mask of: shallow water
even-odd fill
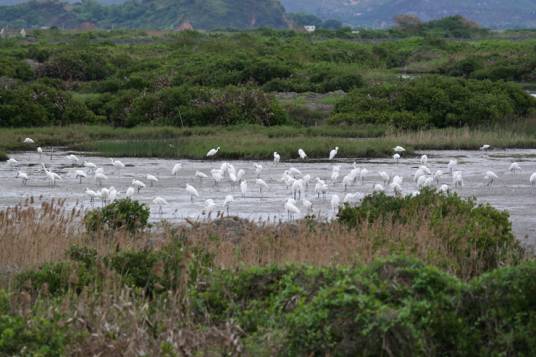
[[[151,208],[153,221],[165,218],[172,221],[179,221],[189,218],[205,219],[202,213],[205,206],[205,200],[210,198],[217,202],[215,212],[224,210],[222,204],[226,194],[232,194],[235,200],[230,207],[230,214],[250,219],[275,220],[287,220],[284,204],[291,193],[279,179],[285,170],[292,166],[313,177],[304,197],[313,202],[314,214],[328,219],[333,216],[330,204],[331,194],[339,194],[342,203],[345,192],[340,180],[351,170],[353,160],[340,159],[335,162],[283,162],[276,166],[269,162],[260,162],[264,167],[261,176],[271,188],[261,196],[259,189],[255,184],[256,177],[252,161],[231,161],[237,170],[245,169],[248,186],[247,196],[243,198],[238,185],[232,186],[228,180],[216,186],[211,178],[201,181],[193,176],[198,169],[210,176],[210,169],[220,167],[222,160],[199,161],[156,159],[120,158],[128,166],[118,174],[108,158],[79,155],[81,161],[86,160],[103,167],[108,178],[104,186],[114,186],[123,196],[133,178],[144,181],[148,187],[135,195],[135,199],[148,204]],[[515,234],[525,245],[536,246],[536,189],[528,183],[531,173],[536,171],[536,150],[494,150],[489,152],[471,151],[427,151],[428,165],[433,172],[441,168],[445,173],[439,183],[452,184],[446,164],[454,157],[459,161],[458,170],[463,172],[464,188],[455,191],[464,196],[474,196],[481,202],[488,202],[500,209],[510,211]],[[17,169],[11,167],[6,163],[0,164],[0,207],[13,206],[26,197],[32,196],[46,200],[53,198],[65,198],[67,207],[76,206],[91,208],[90,200],[84,193],[86,186],[97,191],[98,187],[93,178],[85,179],[81,185],[74,177],[74,171],[81,168],[65,159],[65,153],[56,152],[52,160],[47,156],[33,153],[16,153],[10,156],[19,161],[18,169],[31,175],[28,184],[24,187],[20,180],[15,178]],[[359,183],[349,188],[348,192],[371,193],[374,183],[382,183],[377,171],[385,171],[392,176],[396,174],[404,177],[403,192],[408,193],[418,190],[412,176],[420,164],[419,158],[402,158],[398,165],[391,159],[364,159],[356,160],[359,167],[368,169],[369,173],[363,184]],[[341,165],[341,173],[335,186],[329,182],[329,191],[325,199],[317,198],[313,190],[315,176],[330,182],[332,165]],[[40,165],[41,161],[64,178],[59,184],[51,188]],[[485,185],[484,175],[487,170],[493,170],[499,177],[491,188]],[[192,202],[185,188],[186,182],[194,185],[201,195]],[[170,205],[160,209],[151,202],[157,195],[165,198]],[[522,171],[515,175],[508,171],[509,165],[514,161],[521,163]],[[160,180],[154,187],[149,187],[145,174],[155,174]],[[176,162],[183,162],[183,168],[176,177],[171,175],[171,169]]]

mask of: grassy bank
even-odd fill
[[[457,128],[435,129],[416,131],[395,131],[385,127],[368,125],[352,127],[329,126],[307,127],[280,126],[276,127],[247,126],[178,128],[174,127],[138,127],[129,129],[104,126],[80,126],[10,129],[0,129],[0,150],[34,150],[36,146],[62,146],[72,149],[92,151],[107,156],[123,156],[202,159],[210,148],[222,146],[218,157],[228,159],[271,159],[274,151],[279,152],[283,159],[297,158],[296,150],[300,147],[306,151],[310,158],[325,159],[330,149],[336,146],[340,146],[339,157],[386,157],[392,154],[392,148],[397,145],[404,145],[410,154],[415,150],[428,150],[457,149],[462,150],[477,149],[484,144],[488,144],[495,148],[536,148],[536,135],[532,119],[513,124],[509,128],[499,127],[484,129]],[[37,143],[31,146],[22,143],[25,137],[32,137]]]
[[[87,233],[80,225],[81,211],[64,209],[62,202],[44,202],[36,209],[30,200],[16,209],[0,210],[0,279],[0,351],[0,355],[115,355],[123,353],[127,347],[151,355],[257,355],[261,356],[316,355],[387,355],[396,350],[399,356],[428,355],[532,355],[536,350],[533,340],[535,261],[526,260],[512,234],[507,214],[454,196],[437,195],[429,191],[420,198],[391,198],[381,195],[371,197],[359,208],[346,208],[339,221],[325,223],[309,220],[287,224],[261,225],[233,218],[180,226],[163,223],[158,228],[133,232],[117,229]]]

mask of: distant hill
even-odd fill
[[[387,0],[281,0],[288,12],[303,12],[312,14],[324,19],[336,19],[353,26],[380,27],[387,27],[392,25],[394,16],[402,14],[413,14],[425,21],[455,15],[463,16],[479,23],[484,27],[497,28],[536,28],[536,0],[530,0]]]
[[[0,26],[29,27],[54,26],[67,28],[86,27],[94,27],[155,28],[159,29],[182,28],[206,29],[227,28],[245,29],[261,27],[284,28],[289,27],[284,8],[278,0],[145,0],[141,1],[131,0],[116,5],[106,5],[94,0],[84,0],[80,3],[71,3],[60,0],[33,0],[10,6],[0,6]],[[4,2],[13,0],[0,0]]]

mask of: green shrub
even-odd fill
[[[7,161],[9,158],[7,154],[5,152],[1,151],[0,152],[0,162]]]
[[[96,281],[96,266],[89,267],[69,261],[63,262],[53,262],[44,264],[39,269],[20,273],[16,276],[16,288],[28,290],[33,293],[44,292],[51,295],[61,295],[65,293],[70,289],[78,293],[85,287]]]
[[[50,357],[65,355],[65,347],[69,341],[67,334],[67,328],[59,323],[58,318],[51,319],[47,317],[33,317],[27,321],[23,317],[7,314],[0,314],[0,355],[5,356],[37,356]]]
[[[534,337],[536,332],[536,284],[534,280],[536,273],[536,261],[528,261],[517,266],[498,269],[473,280],[465,291],[461,305],[467,320],[471,323],[474,330],[475,339],[478,343],[480,355],[493,355],[499,351],[505,355],[523,355],[527,356],[536,354],[536,341]]]
[[[349,227],[353,227],[377,223],[384,224],[388,222],[399,224],[426,225],[449,247],[458,266],[475,266],[473,274],[482,271],[487,271],[498,267],[507,262],[517,262],[522,258],[523,251],[512,232],[508,213],[499,211],[488,204],[477,205],[474,199],[463,199],[455,194],[442,194],[426,188],[419,195],[413,196],[398,197],[388,196],[382,193],[378,193],[365,197],[360,206],[354,207],[347,205],[338,212],[338,220]]]
[[[379,85],[354,91],[338,102],[333,113],[331,123],[386,123],[397,127],[411,129],[426,127],[473,126],[496,124],[507,120],[527,116],[536,106],[536,101],[516,85],[512,83],[470,80],[437,76],[428,76],[393,84]]]
[[[182,245],[178,242],[174,242],[159,250],[131,251],[121,252],[113,255],[107,258],[108,265],[114,270],[121,275],[123,283],[130,286],[144,289],[148,293],[159,292],[178,289],[180,285],[180,275],[182,272],[183,254]]]
[[[118,200],[102,208],[92,210],[88,212],[84,218],[84,221],[87,231],[92,232],[100,230],[109,230],[124,229],[132,233],[142,230],[148,226],[148,220],[150,213],[150,209],[145,205],[127,198]]]

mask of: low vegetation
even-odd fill
[[[0,286],[0,352],[9,355],[24,353],[47,355],[67,354],[82,355],[99,353],[114,354],[129,348],[152,354],[258,354],[262,355],[357,354],[384,354],[395,350],[402,355],[450,353],[454,355],[516,353],[532,354],[534,350],[531,329],[534,323],[533,282],[536,266],[523,252],[512,235],[507,214],[456,196],[424,191],[418,197],[394,198],[378,195],[368,196],[359,207],[344,206],[335,222],[321,223],[312,218],[296,223],[253,223],[230,217],[207,223],[190,222],[189,226],[161,223],[151,229],[130,231],[120,228],[88,232],[81,228],[82,216],[91,217],[95,212],[66,211],[62,202],[29,202],[18,207],[0,212],[0,256],[2,263]],[[136,211],[135,202],[124,201],[104,209],[127,206]]]

